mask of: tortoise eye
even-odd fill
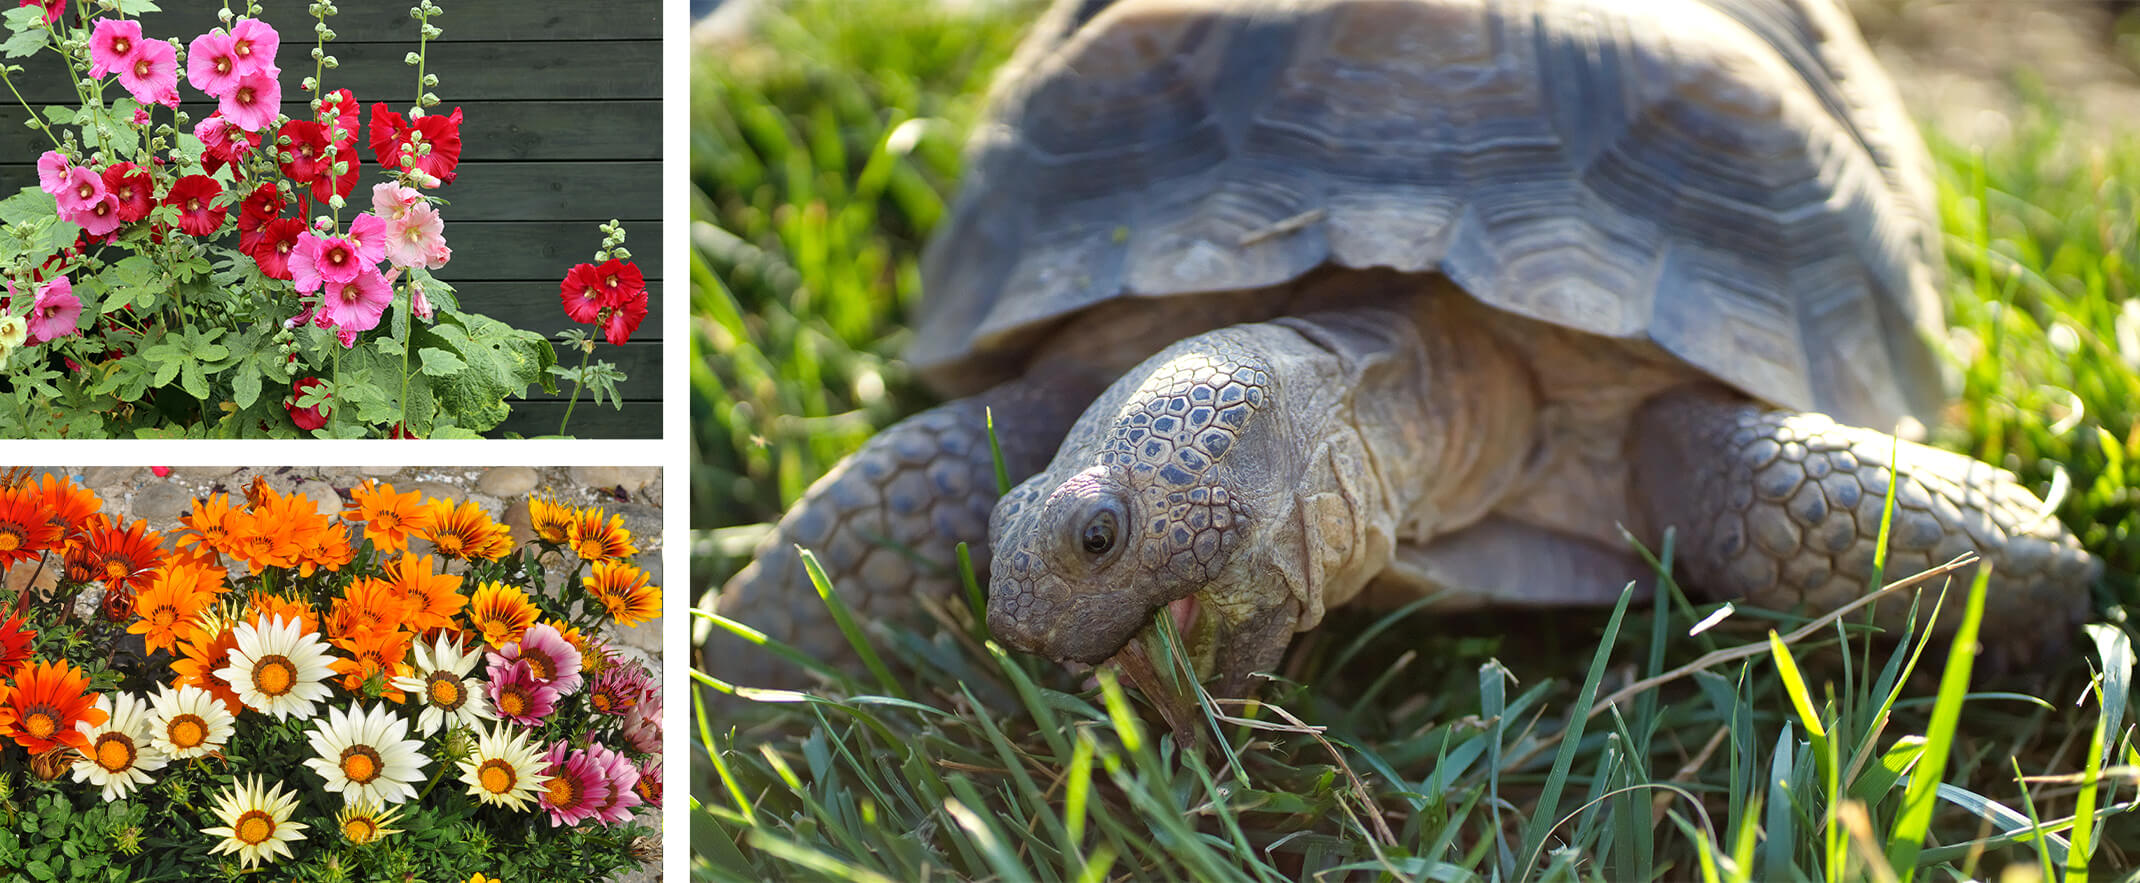
[[[1118,520],[1112,509],[1101,509],[1086,521],[1080,532],[1080,545],[1086,553],[1096,556],[1104,555],[1116,546],[1118,531]]]

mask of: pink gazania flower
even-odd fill
[[[248,73],[239,76],[228,92],[219,97],[218,113],[227,119],[231,125],[248,132],[259,132],[271,125],[278,116],[281,97],[279,82],[274,71]]]
[[[367,266],[360,271],[352,281],[341,283],[328,283],[323,288],[321,300],[314,322],[321,327],[338,328],[344,348],[352,346],[356,333],[375,328],[392,299],[392,286],[376,267]]]
[[[239,70],[239,60],[235,52],[235,42],[229,33],[215,31],[198,36],[189,44],[187,79],[194,88],[212,97],[223,98],[235,88],[242,74]]]
[[[309,432],[323,427],[327,424],[332,408],[324,403],[307,407],[297,405],[308,389],[324,384],[319,378],[307,376],[293,381],[291,396],[285,400],[285,407],[295,425],[302,431]]]
[[[608,826],[629,820],[631,808],[641,805],[641,798],[634,790],[640,774],[639,768],[624,755],[597,743],[590,743],[584,751],[589,759],[603,773],[609,793],[595,808],[593,818]]]
[[[652,691],[648,673],[636,664],[618,663],[607,667],[591,680],[587,698],[588,705],[598,713],[620,717],[626,714],[646,695]]]
[[[269,23],[251,18],[241,18],[232,27],[230,32],[231,48],[230,53],[235,60],[234,71],[240,75],[263,73],[273,76],[280,76],[275,62],[279,46],[279,34]]]
[[[227,216],[227,207],[213,205],[214,199],[222,194],[222,186],[214,180],[204,175],[188,175],[177,180],[164,200],[164,205],[177,206],[180,210],[178,228],[187,234],[198,237],[212,236],[220,230]]]
[[[530,675],[538,681],[554,688],[561,697],[575,693],[583,683],[581,653],[553,626],[543,622],[527,629],[519,641],[505,644],[501,649],[487,653],[487,674],[495,681],[502,671],[517,664],[526,666]]]
[[[305,228],[303,221],[293,218],[277,218],[268,221],[254,234],[241,234],[241,249],[254,258],[262,273],[270,279],[292,280],[291,259]]]
[[[647,754],[659,754],[662,746],[662,722],[663,700],[659,691],[650,691],[635,705],[629,709],[620,725],[620,734],[635,751]]]
[[[48,194],[55,195],[66,186],[67,177],[73,166],[65,155],[55,150],[48,150],[41,155],[37,163],[38,177],[41,189]]]
[[[427,203],[419,203],[410,207],[399,217],[386,220],[386,260],[396,267],[435,269],[445,266],[451,257],[451,249],[447,246],[443,233],[443,222],[436,209]]]
[[[599,761],[584,750],[574,750],[567,754],[569,743],[561,741],[554,744],[544,757],[547,765],[542,774],[550,777],[537,801],[548,812],[552,827],[574,826],[587,819],[597,817],[601,807],[609,798],[609,778]]]
[[[641,798],[641,805],[658,809],[661,804],[663,793],[661,777],[663,765],[662,758],[658,754],[648,758],[639,769],[639,779],[632,790]]]
[[[647,298],[643,290],[639,295],[618,306],[608,308],[603,322],[605,338],[614,345],[620,346],[627,342],[648,314]]]
[[[148,171],[130,162],[121,162],[106,168],[101,175],[101,180],[107,190],[117,201],[119,208],[119,218],[122,223],[133,223],[145,219],[155,204],[152,181]]]
[[[89,72],[92,77],[100,78],[129,66],[138,47],[142,42],[142,33],[138,20],[109,18],[98,18],[95,24],[89,46],[91,61]]]
[[[526,661],[516,661],[502,670],[492,669],[487,672],[490,681],[486,689],[492,707],[499,717],[523,726],[534,727],[540,726],[548,715],[554,712],[559,695],[554,688],[537,680],[530,671]]]
[[[124,68],[119,71],[118,80],[137,101],[145,105],[154,104],[174,108],[178,106],[176,49],[170,44],[162,41],[145,41],[138,44],[134,55]]]
[[[85,166],[75,166],[65,172],[59,188],[52,193],[61,214],[84,212],[101,200],[107,193],[100,176],[93,170]]]
[[[40,286],[27,320],[28,324],[28,339],[32,344],[78,334],[77,324],[83,308],[79,300],[72,292],[71,281],[65,276],[60,276]]]

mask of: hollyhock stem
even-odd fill
[[[561,421],[559,434],[564,435],[577,399],[585,385],[584,379],[576,379],[574,392],[568,401],[568,405]],[[593,341],[590,337],[582,346],[583,357],[580,367],[580,377],[584,378],[584,371],[591,358],[591,354],[594,347]]]
[[[6,65],[0,65],[0,81],[5,83],[20,105],[27,110],[31,110],[27,118],[33,126],[45,134],[52,142],[55,149],[61,148],[60,142],[47,125],[43,121],[41,115],[32,110],[6,73]]]
[[[332,380],[334,389],[338,392],[341,388],[339,377],[339,370],[342,354],[341,348],[337,345],[334,352]],[[339,408],[331,408],[326,411],[330,436],[335,432]]]
[[[405,285],[403,313],[406,321],[403,333],[400,340],[403,351],[402,376],[402,387],[400,399],[401,414],[400,425],[406,433],[408,425],[407,400],[410,374],[409,367],[415,320],[413,298],[413,281]]]

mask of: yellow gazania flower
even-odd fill
[[[574,510],[547,496],[538,496],[528,498],[531,531],[543,542],[557,546],[565,546],[569,539],[569,532],[575,516]]]
[[[481,635],[485,644],[494,649],[518,640],[536,620],[540,611],[518,587],[492,582],[480,586],[471,600],[469,610],[472,630]]]
[[[630,532],[624,528],[622,515],[608,516],[598,508],[578,510],[568,532],[569,548],[584,562],[621,559],[636,553],[638,549],[632,545]]]
[[[509,528],[495,522],[474,502],[465,501],[457,506],[450,500],[438,500],[429,505],[430,524],[418,530],[418,534],[431,542],[440,555],[465,561],[479,558],[496,561],[512,550]]]
[[[650,585],[648,575],[637,567],[618,561],[597,561],[593,566],[592,575],[583,579],[585,587],[619,625],[632,626],[658,617],[660,613],[661,589]]]
[[[288,821],[296,806],[296,793],[283,793],[280,783],[268,789],[258,775],[249,780],[238,779],[231,788],[218,794],[214,811],[222,826],[202,829],[202,833],[221,839],[210,854],[236,853],[243,867],[249,869],[263,861],[293,855],[287,844],[304,839],[302,832],[308,825]]]
[[[466,883],[503,883],[501,879],[487,877],[480,872],[471,876]]]
[[[378,802],[365,798],[357,798],[350,801],[336,816],[337,826],[345,840],[353,844],[367,844],[402,831],[387,826],[395,822],[399,807],[382,810]]]

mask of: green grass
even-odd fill
[[[2140,299],[2140,135],[2097,144],[2050,110],[2034,110],[2009,144],[1936,146],[1948,247],[1953,406],[1935,440],[2004,465],[2043,487],[2065,471],[2060,516],[2107,565],[2093,625],[2066,659],[2021,679],[1992,680],[1941,641],[1864,637],[1848,616],[1814,626],[1744,608],[1715,629],[1688,634],[1715,605],[1692,605],[1661,579],[1656,604],[1539,615],[1344,612],[1297,642],[1260,707],[1209,706],[1199,750],[1184,750],[1140,701],[1107,679],[1098,690],[978,639],[972,600],[962,628],[900,638],[884,655],[901,679],[848,672],[845,688],[736,712],[734,703],[701,706],[693,870],[700,879],[1336,880],[1958,879],[2032,870],[2049,877],[2113,879],[2140,862],[2129,615],[2140,598]],[[956,181],[957,150],[994,66],[1007,56],[1031,7],[946,15],[892,0],[804,0],[748,45],[700,53],[693,84],[694,260],[695,592],[716,586],[743,564],[751,541],[817,476],[883,426],[930,403],[897,359],[919,291],[915,259]],[[1966,584],[1918,602],[1981,609]],[[728,687],[701,675],[702,703]]]

